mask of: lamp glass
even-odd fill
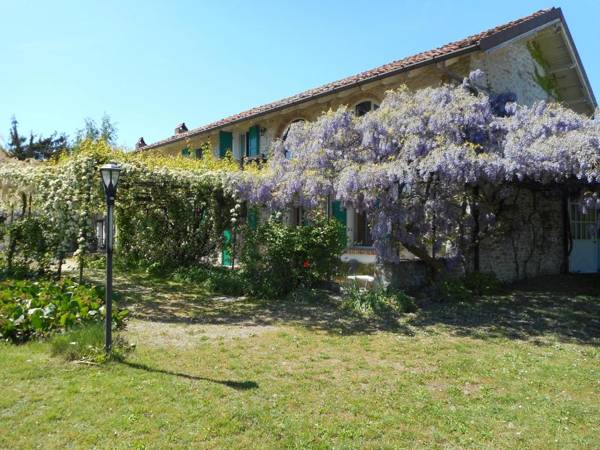
[[[114,163],[109,163],[101,167],[100,170],[102,178],[105,188],[115,188],[118,182],[120,170],[120,167]]]

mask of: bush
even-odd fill
[[[295,227],[288,226],[275,219],[271,219],[254,231],[248,230],[245,236],[245,242],[241,257],[244,276],[251,295],[268,298],[283,297],[300,287],[312,287],[317,281],[330,279],[334,274],[340,262],[340,255],[343,250],[345,238],[343,228],[336,219],[329,219],[317,214],[307,225]]]
[[[95,288],[77,284],[70,280],[66,279],[58,282],[50,281],[8,280],[0,282],[0,339],[15,342],[22,342],[35,337],[42,337],[54,331],[69,329],[77,325],[103,321],[104,308],[101,292]],[[117,327],[122,326],[128,314],[128,310],[119,310],[115,308],[113,315],[113,324]]]
[[[223,267],[216,267],[197,266],[191,267],[179,268],[170,275],[175,281],[198,284],[201,284],[208,290],[215,293],[232,296],[239,296],[243,295],[248,291],[246,283],[244,278],[239,271]]]
[[[204,285],[208,290],[212,292],[230,296],[242,296],[248,291],[248,287],[246,281],[240,272],[235,270],[215,267],[211,269],[207,278],[204,283]]]
[[[209,277],[211,273],[211,268],[203,266],[195,266],[193,267],[182,267],[177,269],[171,274],[171,278],[176,281],[180,282],[195,283],[204,283]]]
[[[377,286],[370,289],[361,289],[356,283],[352,283],[347,289],[343,298],[343,305],[347,308],[351,310],[367,317],[371,316],[390,317],[401,314],[416,311],[416,305],[413,298],[401,291],[389,292],[381,287]]]
[[[60,356],[68,361],[81,360],[86,360],[96,362],[104,362],[106,357],[104,346],[104,329],[101,323],[90,324],[78,326],[68,331],[52,336],[50,340],[51,352],[52,356]],[[133,349],[119,336],[113,337],[113,344],[111,354],[111,358],[122,359],[126,353]]]
[[[438,301],[447,302],[469,302],[482,295],[492,295],[499,292],[501,288],[501,284],[494,274],[490,273],[481,273],[475,272],[460,278],[444,278],[434,285],[434,299]]]
[[[485,295],[491,295],[499,293],[503,286],[494,273],[474,272],[465,276],[463,279],[465,287],[470,290],[473,294],[478,296]]]
[[[52,256],[51,250],[52,246],[47,232],[48,224],[42,217],[36,216],[24,216],[19,218],[9,225],[3,225],[4,230],[2,234],[6,235],[5,269],[5,273],[20,278],[44,273],[48,270]]]

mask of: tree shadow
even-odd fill
[[[562,276],[542,277],[518,282],[507,287],[506,292],[500,295],[482,297],[471,303],[451,304],[430,304],[415,317],[407,322],[409,326],[423,329],[441,327],[452,334],[484,339],[501,337],[522,340],[532,340],[541,345],[547,343],[548,339],[590,345],[600,345],[600,275],[563,275]]]
[[[587,275],[559,275],[533,278],[507,286],[503,294],[483,297],[471,303],[453,304],[439,304],[428,302],[417,313],[400,318],[394,317],[364,318],[341,308],[339,298],[323,291],[319,301],[294,302],[279,300],[270,301],[211,295],[200,286],[163,280],[149,279],[143,276],[124,276],[115,281],[116,290],[122,295],[118,305],[129,307],[136,319],[150,322],[217,325],[229,325],[249,327],[275,326],[283,324],[300,326],[307,329],[337,335],[370,334],[385,331],[411,336],[421,332],[441,332],[484,339],[498,337],[539,340],[540,344],[546,338],[596,345],[600,345],[600,274]]]
[[[146,371],[148,372],[164,374],[195,381],[205,381],[226,386],[236,390],[244,390],[257,389],[259,386],[255,381],[247,381],[221,380],[193,375],[152,367],[145,364],[126,361],[120,361],[120,363],[133,368]]]

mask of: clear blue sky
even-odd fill
[[[132,147],[142,134],[148,143],[171,135],[176,124],[185,121],[189,127],[195,127],[222,117],[452,41],[550,6],[562,7],[596,95],[600,97],[600,1],[590,0],[545,2],[520,0],[486,1],[353,1],[175,1],[24,1],[0,0],[0,143],[6,140],[12,114],[18,118],[22,132],[50,133],[55,130],[71,134],[82,126],[84,117],[99,119],[106,111],[118,125],[120,144]]]

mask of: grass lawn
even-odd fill
[[[0,448],[301,448],[399,448],[403,447],[472,448],[600,448],[600,282],[599,278],[571,277],[544,279],[514,287],[511,292],[470,305],[431,305],[394,323],[359,319],[330,304],[281,304],[213,297],[196,287],[131,276],[118,278],[114,288],[121,292],[120,303],[132,308],[134,315],[124,336],[138,348],[124,361],[95,366],[64,362],[51,356],[47,343],[32,343],[20,346],[0,345]]]

